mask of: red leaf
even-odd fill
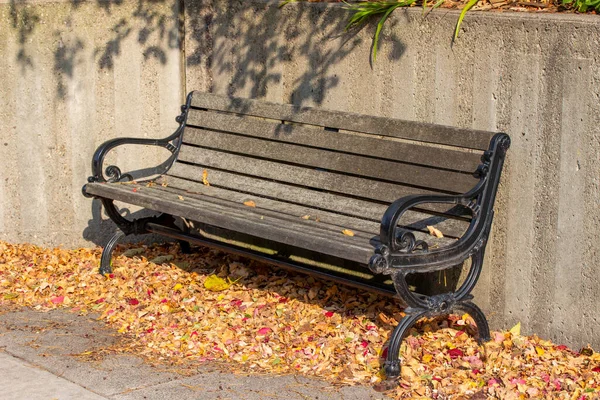
[[[453,348],[455,349],[450,349],[448,352],[449,356],[453,359],[455,359],[464,355],[463,351],[457,348]]]
[[[267,327],[264,327],[260,329],[256,332],[260,335],[265,335],[271,332],[271,328]]]
[[[152,328],[148,328],[146,332],[149,333],[151,333],[155,330]]]
[[[59,304],[63,303],[64,299],[64,296],[58,296],[51,299],[51,302],[55,304]]]
[[[457,331],[455,335],[455,337],[457,337],[465,333],[463,332],[465,331]]]
[[[110,279],[112,279],[116,276],[112,273],[111,273],[108,275]]]
[[[364,339],[361,343],[361,345],[364,349],[365,348],[368,346],[368,342],[365,340]]]
[[[555,348],[558,350],[564,351],[565,350],[569,350],[567,346],[565,345],[557,345]]]
[[[278,303],[286,303],[290,300],[289,299],[284,297],[280,297],[278,301],[280,302]]]
[[[600,372],[600,366],[596,367],[591,370],[594,372]]]
[[[134,306],[139,304],[139,301],[137,299],[133,298],[131,300],[130,298],[128,302],[129,304],[130,305]]]
[[[372,325],[367,325],[366,328],[368,330],[373,330],[377,328],[376,326]]]
[[[103,303],[105,300],[105,298],[101,298],[99,299],[98,299],[94,302],[97,304]]]
[[[334,313],[330,311],[326,311],[328,312],[325,312],[325,316],[329,318],[331,318],[334,314]]]

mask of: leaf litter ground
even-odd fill
[[[114,272],[106,277],[97,273],[101,249],[49,249],[27,244],[11,244],[0,241],[0,310],[24,306],[44,311],[63,307],[82,314],[93,313],[128,339],[109,351],[140,354],[150,362],[174,364],[213,362],[224,362],[231,370],[247,373],[301,374],[325,379],[335,384],[373,384],[379,382],[387,338],[403,314],[395,300],[276,269],[201,247],[193,255],[183,255],[176,244],[121,247],[113,262]],[[403,342],[401,354],[404,360],[400,385],[386,395],[397,398],[471,399],[600,399],[600,355],[588,347],[577,352],[534,336],[521,336],[519,325],[506,332],[493,332],[491,342],[479,347],[473,337],[475,329],[470,318],[464,315],[422,321]]]

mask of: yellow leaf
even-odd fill
[[[344,229],[343,231],[342,229],[342,233],[345,235],[349,236],[353,236],[355,235],[354,232],[348,229]]]
[[[205,280],[204,285],[205,288],[211,291],[222,291],[228,289],[231,285],[231,283],[221,278],[216,275],[212,274]]]
[[[210,186],[210,184],[208,180],[208,171],[206,170],[204,170],[202,176],[202,181],[204,185],[209,186]]]
[[[176,291],[180,290],[183,286],[182,284],[178,283],[173,287],[174,292],[175,291]]]
[[[180,195],[178,195],[179,200],[183,201],[184,199],[184,197]]]
[[[309,218],[310,220],[310,215],[305,215],[301,217],[303,218],[302,219],[308,220]]]
[[[442,232],[436,228],[432,226],[427,226],[427,228],[429,231],[430,235],[435,236],[438,238],[442,238],[444,237]]]
[[[534,348],[536,349],[536,353],[540,356],[542,356],[545,352],[544,348],[538,347]]]
[[[425,354],[422,359],[424,363],[427,363],[431,361],[432,357],[432,355],[430,354]]]
[[[516,325],[511,328],[509,332],[514,336],[516,336],[520,335],[521,325],[521,324],[519,321]]]
[[[246,201],[243,204],[249,207],[256,207],[256,203],[254,201],[250,200]]]

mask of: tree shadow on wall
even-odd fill
[[[307,4],[297,3],[278,8],[278,2],[206,2],[199,0],[186,1],[186,62],[189,67],[200,67],[209,74],[210,92],[215,91],[214,76],[229,76],[227,89],[217,88],[231,96],[243,93],[244,97],[259,98],[265,97],[270,86],[282,84],[284,69],[304,71],[286,84],[286,92],[291,94],[284,100],[298,106],[306,103],[321,104],[327,91],[339,84],[339,77],[332,73],[333,68],[347,57],[362,41],[355,31],[344,32],[349,14],[346,10],[324,4]],[[215,4],[223,5],[222,9],[215,8]]]
[[[86,57],[91,52],[98,70],[113,70],[117,57],[128,57],[123,51],[124,41],[134,39],[140,46],[144,60],[156,59],[163,65],[167,63],[169,51],[181,47],[182,10],[179,2],[149,1],[126,2],[122,0],[98,0],[94,2],[75,0],[69,2],[48,4],[44,2],[38,3],[22,0],[9,0],[9,25],[16,34],[18,47],[16,59],[23,75],[28,69],[34,71],[42,66],[36,64],[36,47],[31,44],[42,39],[44,45],[53,45],[53,70],[57,78],[56,96],[60,99],[66,99],[69,84],[83,78],[76,75],[77,66],[87,62]],[[39,38],[37,30],[41,24],[49,24],[53,27],[52,40],[46,37]],[[95,38],[93,29],[99,26],[104,27],[102,38]]]
[[[31,42],[37,40],[36,31],[41,23],[53,25],[53,40],[42,39],[54,47],[53,69],[57,78],[56,96],[61,100],[67,97],[69,85],[83,78],[77,76],[77,66],[89,63],[87,56],[92,53],[96,70],[114,70],[116,59],[129,57],[124,51],[126,41],[135,40],[140,46],[144,60],[152,59],[164,65],[176,49],[185,60],[189,74],[203,73],[203,82],[211,82],[206,89],[213,91],[217,89],[212,78],[216,76],[226,77],[227,83],[226,93],[233,96],[242,93],[253,98],[265,97],[270,86],[281,84],[284,78],[282,71],[286,68],[304,71],[286,83],[287,102],[299,105],[307,103],[321,105],[327,91],[339,84],[339,78],[333,71],[363,40],[355,31],[344,32],[349,13],[339,5],[315,4],[292,4],[279,9],[277,1],[221,1],[184,0],[167,2],[166,0],[126,2],[122,0],[71,1],[59,6],[70,8],[59,17],[45,11],[43,7],[58,7],[21,0],[9,0],[10,27],[16,32],[18,48],[16,60],[23,72],[40,68],[36,63]],[[98,32],[98,26],[102,26],[104,34],[100,39],[90,37],[90,33]],[[396,43],[391,59],[398,57],[397,49],[404,46]],[[187,91],[199,88],[190,86]]]

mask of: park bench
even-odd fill
[[[510,139],[506,134],[459,128],[224,96],[209,93],[191,92],[178,118],[179,128],[166,139],[120,138],[107,141],[98,148],[92,159],[92,175],[82,190],[86,196],[100,199],[108,215],[119,228],[102,252],[100,273],[111,272],[110,258],[115,244],[124,235],[154,233],[177,239],[185,245],[192,243],[211,246],[251,258],[362,288],[395,295],[407,305],[406,314],[392,333],[384,366],[388,380],[400,376],[399,350],[403,337],[420,318],[460,312],[469,314],[477,324],[479,342],[489,340],[489,328],[484,314],[471,300],[471,293],[481,272],[486,244],[493,218],[493,205]],[[120,145],[150,145],[168,149],[169,158],[158,166],[124,173],[115,165],[104,167],[104,157]],[[409,275],[455,269],[466,261],[471,266],[456,285],[445,292],[430,294],[415,291],[407,280]],[[114,201],[122,202],[159,212],[158,216],[139,218],[132,221],[122,216]],[[429,227],[434,227],[444,235],[432,235]]]

